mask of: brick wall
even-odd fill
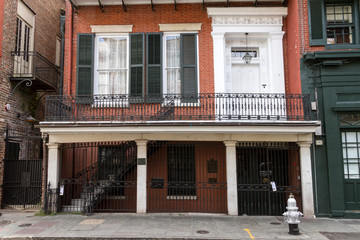
[[[124,25],[128,24],[133,25],[133,32],[159,32],[158,24],[185,23],[202,23],[201,31],[199,31],[199,58],[200,92],[206,93],[214,91],[214,74],[213,51],[213,40],[211,34],[211,18],[208,17],[206,10],[203,10],[202,4],[178,4],[176,11],[173,4],[167,5],[160,4],[155,6],[155,11],[152,11],[151,5],[127,5],[128,11],[124,12],[121,6],[105,6],[105,11],[101,12],[99,6],[84,7],[80,7],[73,14],[73,22],[71,26],[70,9],[70,4],[67,3],[66,41],[65,45],[64,94],[76,94],[76,59],[77,37],[77,33],[91,33],[90,25]],[[287,53],[287,34],[284,34],[285,83],[287,91],[289,93],[289,85]],[[283,30],[286,32],[286,28],[287,18],[285,18]],[[293,80],[300,82],[300,77]],[[245,4],[237,4],[237,6],[242,6]]]
[[[3,30],[1,40],[0,87],[0,163],[0,184],[3,184],[3,162],[5,151],[4,133],[7,125],[13,129],[32,128],[31,124],[27,123],[25,120],[28,115],[28,102],[37,94],[30,89],[24,86],[24,84],[17,88],[13,96],[10,97],[10,94],[15,85],[10,83],[9,78],[12,64],[11,53],[14,49],[15,45],[16,23],[17,15],[17,0],[4,0],[3,21]],[[39,52],[52,62],[55,63],[56,38],[60,33],[60,9],[65,8],[65,4],[64,0],[53,0],[49,1],[37,0],[26,0],[22,1],[36,14],[34,44],[34,50]],[[35,117],[41,120],[43,109],[43,103],[37,107],[37,113]],[[11,105],[11,111],[5,111],[4,107],[7,102]],[[2,190],[0,187],[0,201],[2,198]]]
[[[140,32],[159,32],[158,24],[170,23],[202,23],[201,31],[199,31],[199,57],[200,67],[199,71],[200,77],[200,92],[214,92],[214,87],[213,80],[214,76],[213,71],[213,54],[211,31],[211,20],[207,15],[206,10],[203,9],[201,4],[181,4],[177,6],[177,10],[174,10],[174,5],[164,5],[156,5],[155,12],[153,12],[150,5],[127,5],[128,11],[124,12],[121,6],[106,6],[105,12],[102,12],[98,6],[90,7],[79,7],[73,18],[72,53],[72,65],[71,74],[68,73],[69,69],[68,62],[65,63],[65,72],[64,89],[66,89],[66,93],[75,94],[76,88],[76,61],[77,33],[91,33],[90,25],[124,25],[128,24],[133,25],[133,33]],[[65,57],[69,62],[69,51]],[[67,46],[71,42],[67,39]]]

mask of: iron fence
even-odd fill
[[[239,215],[272,215],[279,216],[286,211],[287,201],[289,194],[293,193],[301,210],[301,189],[300,170],[299,149],[296,144],[288,143],[239,143],[237,150],[237,168],[238,190],[238,203]]]
[[[170,94],[156,95],[99,95],[77,96],[70,95],[66,96],[47,96],[46,105],[45,121],[139,121],[143,122],[152,121],[186,120],[191,121],[206,120],[210,121],[239,120],[272,120],[295,121],[308,121],[316,118],[310,110],[309,95],[293,94],[216,94],[212,93],[206,94],[205,93],[193,95]]]
[[[29,127],[15,127],[11,128],[7,126],[5,134],[5,147],[4,168],[2,190],[2,207],[7,208],[29,208],[40,207],[41,203],[42,189],[42,182],[43,174],[42,170],[43,162],[42,140],[40,134],[40,132]]]
[[[148,143],[147,156],[147,212],[196,212],[219,213],[226,213],[227,194],[225,147],[222,142],[187,142],[165,141],[152,141]]]

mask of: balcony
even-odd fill
[[[183,121],[232,122],[249,121],[253,122],[260,121],[307,121],[316,120],[310,109],[309,95],[291,94],[266,94],[262,93],[256,94],[206,94],[205,93],[193,95],[182,95],[170,94],[151,96],[113,95],[66,96],[47,96],[45,118],[45,122],[114,122],[124,123],[147,122],[166,122]]]
[[[37,52],[11,52],[12,60],[12,70],[10,80],[14,82],[19,82],[26,79],[31,79],[32,83],[31,87],[36,91],[56,91],[59,78],[59,71],[57,66],[52,63],[43,56]]]

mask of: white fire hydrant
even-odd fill
[[[283,213],[284,218],[285,219],[283,220],[289,224],[289,234],[293,235],[297,235],[301,234],[299,232],[298,225],[300,222],[300,217],[304,216],[303,215],[302,213],[298,211],[298,207],[297,206],[296,201],[293,194],[291,192],[290,194],[287,202],[287,206],[286,208],[287,210],[288,211]]]

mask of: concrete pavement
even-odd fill
[[[355,240],[360,239],[360,220],[319,218],[311,219],[303,218],[299,226],[301,235],[293,236],[288,234],[288,225],[284,223],[282,217],[254,216],[235,216],[200,214],[149,214],[139,215],[133,214],[99,213],[89,217],[80,215],[68,214],[62,214],[51,216],[34,216],[35,212],[1,210],[2,214],[0,218],[0,239],[40,239],[107,239],[111,238],[116,239],[259,239],[307,239],[324,240],[328,239]]]

